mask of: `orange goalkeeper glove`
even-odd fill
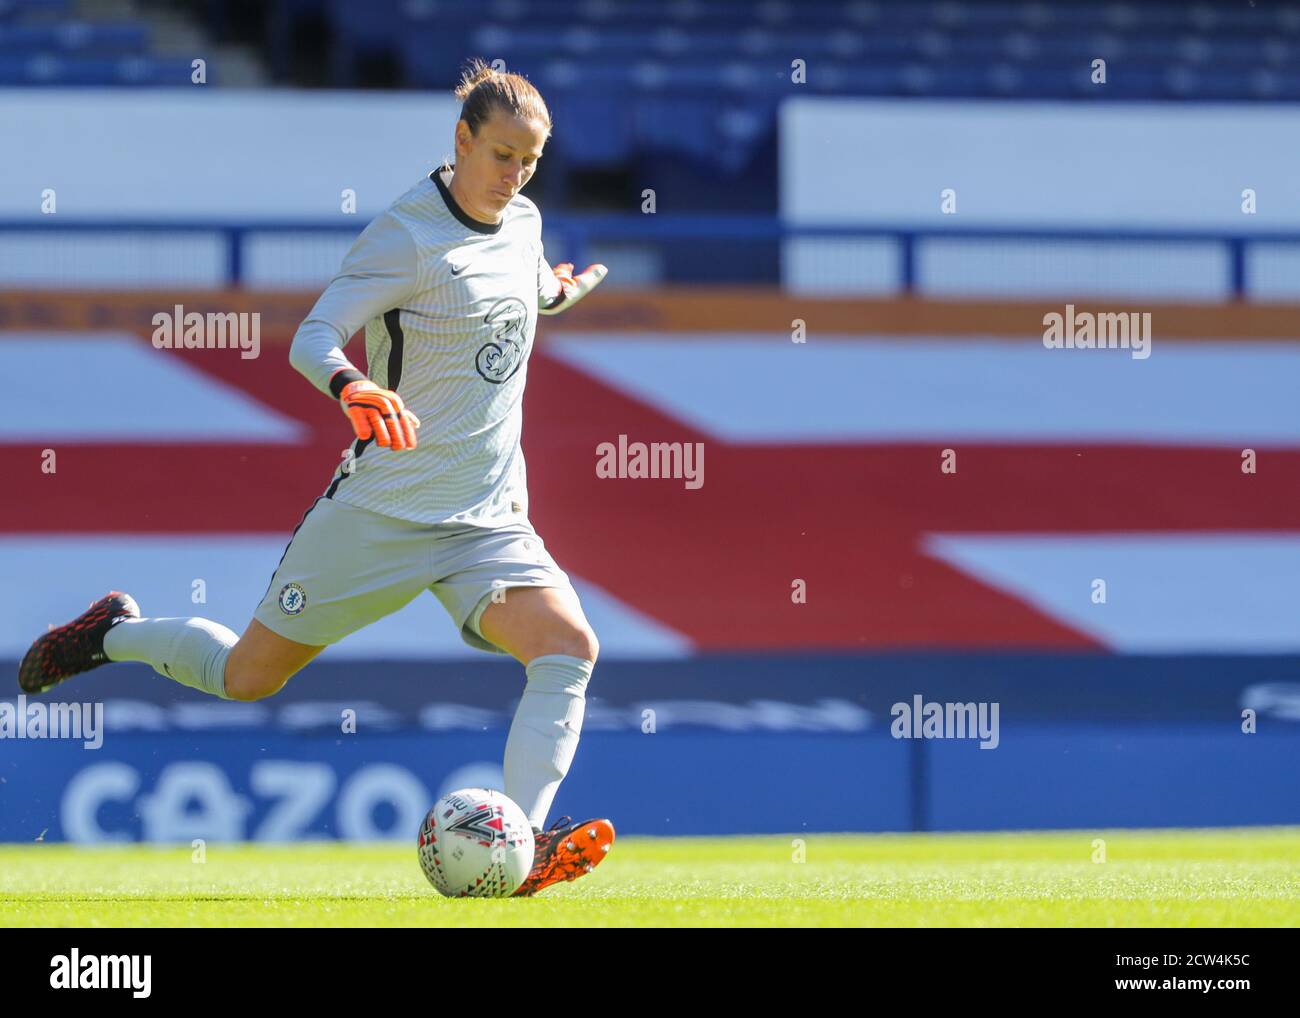
[[[561,284],[562,290],[561,294],[549,304],[538,308],[541,314],[556,314],[569,308],[580,300],[604,279],[608,271],[605,265],[597,263],[591,265],[581,273],[574,275],[572,263],[562,263],[553,267],[553,272]]]
[[[365,440],[373,439],[379,446],[398,450],[416,448],[416,430],[420,425],[419,418],[405,407],[401,398],[397,393],[380,387],[366,378],[344,384],[340,392],[340,405],[351,421],[357,438]]]

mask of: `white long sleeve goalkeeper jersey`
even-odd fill
[[[421,421],[415,450],[393,451],[369,441],[354,441],[351,457],[343,457],[325,493],[328,497],[390,516],[425,523],[460,522],[487,526],[527,516],[526,470],[520,444],[523,395],[539,309],[561,297],[561,287],[543,255],[540,213],[531,200],[516,194],[495,226],[476,221],[457,205],[447,186],[453,168],[444,164],[399,198],[364,230],[293,339],[291,364],[322,391],[336,397],[345,382],[360,377],[342,351],[352,334],[364,326],[369,379],[396,392]]]

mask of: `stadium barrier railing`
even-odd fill
[[[1300,301],[1300,233],[1283,231],[1220,232],[1216,231],[833,225],[794,224],[763,214],[601,214],[548,214],[545,226],[548,258],[583,263],[604,258],[612,248],[638,245],[663,251],[663,263],[718,244],[738,251],[764,244],[780,256],[770,260],[774,279],[750,269],[753,279],[709,278],[706,268],[692,274],[701,282],[781,284],[790,292],[875,296],[1020,295],[1057,291],[1216,302],[1250,300]],[[218,288],[319,289],[328,279],[367,219],[351,222],[81,221],[59,218],[0,220],[0,288],[153,288],[171,285]],[[655,286],[676,281],[651,268],[621,279],[622,284]]]

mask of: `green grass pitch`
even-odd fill
[[[597,871],[571,884],[556,885],[532,899],[448,900],[436,895],[418,868],[415,845],[314,843],[291,846],[208,845],[204,862],[193,862],[189,847],[79,847],[49,844],[0,846],[0,926],[781,926],[846,925],[927,926],[1300,926],[1300,827],[1162,831],[1130,830],[980,834],[858,835],[813,834],[725,838],[622,838]],[[1105,841],[1105,862],[1093,861],[1095,838]]]

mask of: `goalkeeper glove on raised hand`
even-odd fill
[[[398,450],[416,448],[416,429],[421,425],[417,416],[405,408],[401,398],[396,392],[384,389],[367,379],[350,381],[340,389],[339,399],[341,407],[350,420],[358,439],[365,440],[373,439],[379,446]]]
[[[556,314],[573,306],[604,279],[608,271],[605,265],[598,263],[590,265],[587,269],[575,276],[573,272],[574,267],[572,263],[562,263],[553,267],[553,272],[561,284],[562,292],[553,302],[538,309],[541,314]]]

